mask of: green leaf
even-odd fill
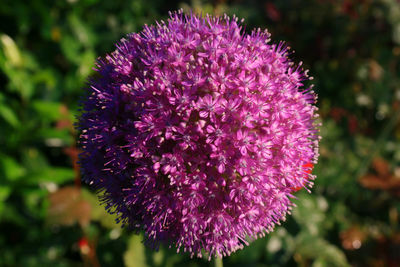
[[[48,182],[53,182],[57,184],[61,184],[73,180],[75,175],[73,170],[72,168],[56,167],[52,167],[50,168],[46,168],[39,172],[37,172],[31,175],[28,176],[26,180],[28,184],[34,184]]]
[[[320,235],[324,229],[326,216],[326,211],[328,203],[322,196],[317,197],[317,196],[302,192],[297,195],[298,199],[294,201],[297,206],[293,210],[293,216],[297,223],[306,231],[310,234],[315,235]]]
[[[84,199],[88,202],[89,202],[92,208],[91,213],[91,219],[95,221],[99,221],[102,226],[106,228],[113,229],[111,228],[121,227],[116,222],[117,215],[115,214],[109,214],[105,209],[105,207],[101,205],[99,200],[97,196],[89,191],[83,188],[82,188],[81,192],[83,199]]]
[[[309,259],[318,259],[316,264],[319,266],[333,266],[343,267],[350,266],[343,251],[319,237],[313,236],[307,233],[301,233],[296,238],[296,252],[300,254],[303,257]],[[318,265],[322,262],[327,265]]]
[[[92,72],[92,69],[94,65],[96,57],[95,53],[91,50],[86,50],[81,56],[81,62],[78,71],[81,77],[86,79],[88,75]]]
[[[22,157],[21,161],[23,165],[24,165],[28,172],[33,173],[39,172],[43,170],[43,169],[47,169],[49,165],[47,160],[46,158],[41,151],[36,148],[26,148],[28,149],[24,149],[20,152],[22,153]]]
[[[146,261],[145,248],[145,247],[142,242],[142,237],[138,235],[132,235],[129,240],[128,243],[128,247],[124,254],[124,260],[125,266],[130,267],[144,267],[148,266]]]
[[[83,44],[87,47],[91,46],[94,42],[95,40],[95,36],[93,33],[84,21],[83,21],[77,16],[73,14],[68,17],[68,21],[75,35],[79,41],[79,42]]]
[[[3,103],[1,103],[0,106],[0,116],[4,118],[3,119],[13,127],[16,128],[18,127],[20,123],[16,115],[12,109],[7,106]]]
[[[56,85],[57,79],[56,75],[54,71],[50,69],[40,69],[42,70],[38,71],[32,75],[32,78],[35,84],[37,84],[44,83],[50,90],[54,90]]]
[[[313,262],[312,267],[328,267],[330,266],[328,261],[327,261],[323,258],[318,258]]]
[[[61,40],[61,46],[63,54],[69,61],[74,63],[78,65],[79,63],[79,55],[81,47],[80,43],[76,41],[77,40],[70,35],[65,35]]]
[[[0,219],[2,214],[5,208],[5,202],[3,202],[7,199],[11,192],[11,188],[7,186],[1,186],[0,184]]]
[[[1,186],[0,184],[0,203],[1,203],[7,199],[11,192],[11,188],[7,186]]]
[[[61,104],[62,103],[45,101],[35,100],[32,105],[34,110],[38,113],[42,119],[46,119],[49,120],[54,121],[61,118]]]
[[[0,154],[0,161],[1,171],[2,169],[6,179],[10,181],[14,181],[17,180],[23,176],[26,172],[25,168],[20,165],[16,160],[11,157],[4,155]]]

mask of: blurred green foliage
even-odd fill
[[[399,226],[400,194],[400,3],[395,0],[257,0],[173,1],[151,0],[109,1],[89,0],[33,1],[3,0],[0,8],[0,266],[207,266],[211,264],[204,259],[191,259],[185,255],[163,247],[157,253],[141,245],[142,238],[115,224],[114,217],[104,211],[93,192],[81,183],[76,161],[79,150],[76,146],[76,134],[73,126],[78,110],[79,97],[83,95],[85,83],[92,70],[96,58],[114,49],[114,43],[129,32],[140,31],[143,24],[167,17],[167,12],[181,7],[186,11],[235,14],[246,19],[247,31],[255,27],[269,28],[274,41],[284,40],[297,51],[292,56],[297,61],[302,60],[314,78],[313,82],[318,93],[321,119],[323,123],[320,161],[313,172],[318,176],[311,194],[303,191],[297,192],[292,216],[272,233],[224,260],[224,266],[398,266],[400,259],[400,231]]]

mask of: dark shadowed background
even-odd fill
[[[143,24],[166,18],[169,10],[183,9],[206,13],[235,15],[245,19],[247,33],[255,27],[268,28],[274,41],[285,40],[294,51],[293,57],[296,62],[303,61],[313,77],[323,124],[321,131],[320,160],[313,173],[318,176],[311,194],[302,190],[296,193],[296,208],[283,225],[270,234],[224,260],[224,266],[400,266],[400,230],[399,225],[400,193],[400,3],[396,0],[347,0],[205,1],[119,0],[111,1],[89,0],[2,0],[0,8],[0,266],[208,266],[212,264],[203,259],[193,259],[163,247],[155,253],[141,245],[141,238],[115,224],[114,217],[106,213],[94,193],[81,183],[77,164],[76,133],[73,126],[78,111],[78,100],[84,93],[85,82],[92,71],[96,58],[114,50],[114,43],[128,33],[141,30]]]

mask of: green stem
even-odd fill
[[[214,260],[214,267],[223,267],[223,259],[218,257],[217,256]]]

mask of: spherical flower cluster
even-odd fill
[[[162,21],[155,26],[145,26],[142,32],[130,34],[119,42],[116,50],[97,62],[97,76],[91,78],[88,97],[84,101],[78,127],[82,133],[80,139],[83,150],[80,161],[85,181],[102,192],[102,199],[109,211],[117,213],[120,221],[138,231],[144,231],[146,243],[156,246],[161,242],[188,252],[193,256],[201,257],[203,250],[211,256],[226,256],[273,229],[290,211],[292,193],[303,187],[310,187],[314,178],[310,171],[318,156],[318,126],[316,122],[316,94],[309,88],[304,88],[303,82],[309,79],[305,71],[290,61],[288,49],[283,43],[270,44],[270,33],[258,29],[249,34],[244,33],[237,18],[185,15],[181,12],[171,13],[167,22]]]

